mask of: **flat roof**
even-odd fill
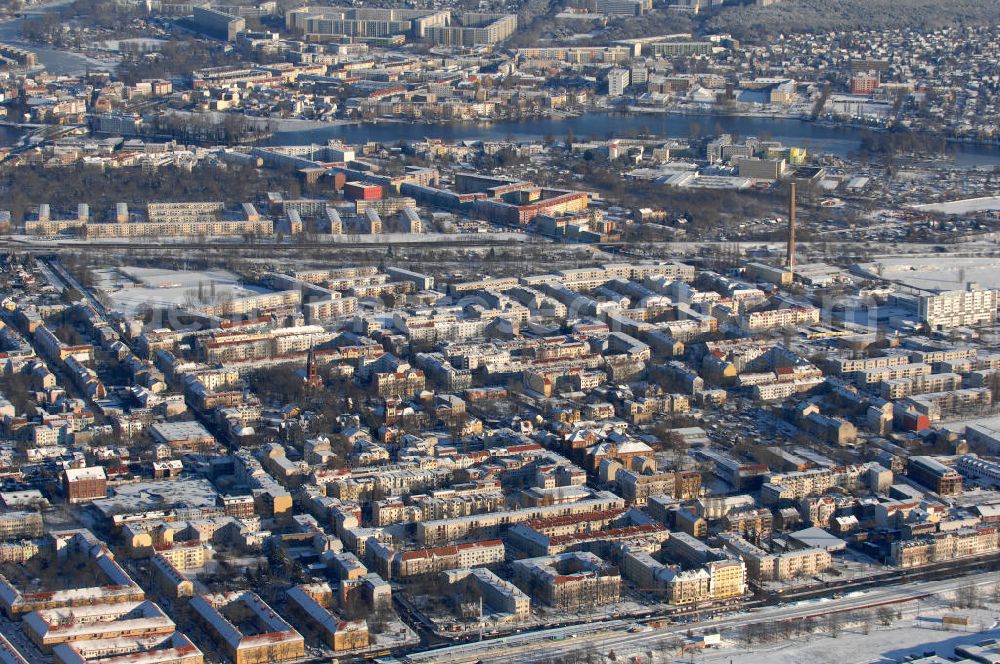
[[[811,548],[822,548],[829,552],[833,552],[845,550],[847,546],[847,542],[818,527],[810,527],[805,529],[794,532],[787,535],[788,538],[798,543]]]
[[[138,512],[162,510],[180,507],[193,509],[214,508],[217,504],[218,492],[207,479],[174,479],[167,481],[148,481],[119,485],[114,488],[114,495],[94,501],[92,505],[107,516],[122,512]]]
[[[196,421],[175,422],[162,422],[154,424],[150,427],[152,433],[160,442],[183,441],[209,438],[214,440],[214,438],[203,425]]]

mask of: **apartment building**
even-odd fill
[[[464,12],[454,17],[451,25],[435,25],[427,27],[424,33],[424,39],[431,43],[443,46],[469,47],[495,45],[507,39],[516,32],[518,21],[516,15],[510,14],[471,12]]]
[[[661,590],[670,604],[684,605],[710,600],[711,577],[706,569],[698,568],[682,571],[680,567],[675,565],[665,565],[638,547],[624,547],[621,558],[621,569],[625,576],[647,591]]]
[[[239,34],[246,30],[246,18],[234,16],[228,13],[206,6],[194,5],[193,10],[192,22],[197,26],[213,35],[224,39],[230,42],[234,42]]]
[[[297,660],[305,657],[305,646],[303,637],[256,594],[249,591],[194,596],[189,604],[195,615],[229,658],[236,664],[258,664],[262,662],[280,662]],[[238,628],[226,615],[246,615]],[[254,628],[254,633],[245,633],[240,629]]]
[[[185,597],[191,597],[195,594],[193,581],[185,576],[182,570],[175,565],[170,558],[157,554],[152,557],[151,568],[153,582],[165,595],[174,599]]]
[[[245,333],[240,332],[234,333],[217,332],[198,338],[198,352],[206,363],[223,365],[231,363],[265,360],[293,353],[303,353],[316,346],[333,338],[333,334],[316,325],[276,329],[263,332]]]
[[[597,47],[549,47],[517,49],[516,53],[519,60],[527,65],[538,63],[557,62],[569,64],[625,64],[632,58],[632,50],[625,46],[599,46]]]
[[[966,290],[945,291],[934,295],[922,295],[917,298],[917,316],[933,330],[940,330],[958,327],[991,324],[997,320],[997,291],[989,289],[981,289],[976,285],[970,283]]]
[[[932,375],[932,365],[920,363],[908,363],[906,364],[898,364],[876,368],[860,370],[855,373],[855,382],[858,387],[874,386],[876,384],[892,380],[906,379],[913,380]]]
[[[644,474],[628,470],[621,470],[616,473],[615,480],[622,497],[631,504],[644,505],[650,496],[657,495],[667,495],[684,500],[689,500],[697,497],[701,489],[701,474],[696,471],[674,471],[662,473]]]
[[[434,545],[457,541],[473,534],[484,537],[492,536],[500,533],[512,525],[535,519],[583,514],[588,512],[603,511],[625,508],[625,502],[622,498],[610,492],[598,491],[593,493],[591,497],[578,500],[574,502],[538,506],[516,510],[496,512],[450,519],[425,521],[417,524],[417,540],[425,545]]]
[[[530,597],[514,584],[502,579],[487,568],[449,570],[444,573],[449,589],[460,590],[466,595],[481,599],[484,605],[488,607],[493,615],[506,614],[513,623],[527,619],[530,615]]]
[[[908,459],[907,470],[907,475],[915,481],[941,495],[956,495],[962,492],[962,477],[955,469],[945,465],[930,456],[913,456]]]
[[[852,374],[868,370],[877,369],[910,364],[911,360],[907,354],[899,354],[862,358],[836,358],[825,361],[825,367],[831,372],[839,375]],[[922,360],[916,362],[923,364]]]
[[[100,466],[79,468],[69,468],[63,471],[63,487],[67,500],[71,504],[83,503],[107,496],[107,478],[104,468]]]
[[[33,335],[35,340],[41,347],[44,354],[53,359],[64,361],[71,357],[80,362],[88,362],[94,359],[94,347],[88,344],[78,345],[68,345],[62,342],[53,331],[43,324],[38,324],[34,329]]]
[[[370,642],[367,622],[363,620],[344,620],[329,610],[329,602],[332,596],[324,602],[321,595],[310,591],[308,587],[298,585],[289,589],[286,593],[291,609],[308,622],[311,628],[318,632],[324,642],[336,652],[342,652],[367,648]],[[329,586],[322,584],[328,590]]]
[[[377,39],[386,39],[397,36],[421,39],[427,35],[429,29],[436,26],[448,26],[452,19],[450,11],[335,7],[315,7],[306,6],[286,11],[285,18],[286,28],[291,31],[301,31],[308,40],[329,40],[336,37],[350,37],[362,40]]]
[[[14,539],[42,537],[43,532],[43,524],[42,515],[38,512],[14,511],[0,513],[0,541],[8,541]]]
[[[90,219],[89,207],[85,204],[78,205],[77,216],[60,219],[52,219],[51,210],[49,204],[41,204],[24,220],[24,228],[25,234],[30,235],[50,237],[68,234],[78,234],[84,231]]]
[[[183,570],[201,568],[212,555],[212,549],[206,545],[195,542],[178,542],[170,545],[159,546],[155,547],[157,555],[168,561],[178,569]]]
[[[836,485],[836,479],[832,470],[828,469],[812,469],[804,471],[771,475],[766,484],[762,487],[761,500],[764,504],[771,504],[782,499],[796,500],[803,497],[822,493],[832,486]]]
[[[82,228],[87,239],[110,238],[193,236],[197,237],[265,235],[273,235],[273,221],[262,217],[251,203],[244,203],[237,211],[227,212],[223,203],[215,202],[185,202],[181,203],[148,203],[145,218],[137,218],[129,213],[127,206],[120,204],[112,220],[105,223],[88,221]]]
[[[1000,463],[980,458],[975,454],[967,454],[958,458],[955,467],[958,472],[967,477],[979,478],[996,482],[1000,482]]]
[[[646,591],[662,590],[668,603],[677,605],[696,604],[704,601],[727,599],[740,596],[747,592],[746,568],[742,560],[725,558],[710,560],[683,571],[678,565],[666,565],[658,561],[640,547],[626,546],[620,548],[620,563],[623,574]]]
[[[772,511],[767,508],[745,508],[730,511],[721,519],[721,526],[725,532],[743,535],[752,534],[758,536],[766,536],[774,531],[774,520]]]
[[[398,496],[410,493],[430,490],[445,486],[452,481],[453,475],[450,470],[442,468],[420,468],[411,464],[397,464],[392,466],[380,466],[377,473],[360,469],[352,473],[350,477],[338,477],[326,483],[327,494],[342,500],[359,502],[371,499],[374,493],[379,492],[387,496]]]
[[[419,508],[421,515],[421,520],[429,520],[455,518],[477,514],[493,512],[502,509],[506,506],[506,495],[500,491],[488,491],[462,495],[448,495],[448,490],[443,490],[426,497],[414,497],[414,503]]]
[[[683,41],[666,41],[664,42],[656,42],[648,44],[643,44],[643,50],[649,53],[653,57],[672,58],[689,57],[695,55],[710,55],[716,45],[708,41],[699,42]]]
[[[617,16],[641,16],[653,6],[651,0],[596,0],[595,7],[597,12],[603,14]]]
[[[281,291],[270,292],[237,298],[232,298],[217,304],[197,304],[187,307],[188,311],[223,317],[241,316],[253,313],[292,307],[296,307],[302,303],[303,293],[298,290],[285,290]],[[300,330],[294,328],[286,334],[296,335],[307,330]],[[276,335],[285,334],[278,330],[274,330]]]
[[[747,593],[747,569],[745,563],[738,559],[726,559],[707,562],[705,568],[710,577],[709,594],[713,600],[723,600],[741,596]]]
[[[583,552],[572,552],[537,558],[522,559],[513,563],[514,583],[546,605],[563,609],[571,609],[615,601],[620,597],[621,577],[616,567],[591,553]]]
[[[630,81],[630,70],[621,68],[613,68],[607,73],[608,93],[609,97],[617,97],[622,96],[629,85]]]
[[[977,387],[914,395],[905,398],[899,404],[903,410],[913,410],[927,417],[930,422],[936,422],[949,417],[979,413],[993,405],[993,396],[992,389],[987,387]]]
[[[374,374],[373,383],[375,393],[381,397],[410,398],[424,390],[426,385],[426,378],[422,370],[408,367],[410,365],[401,365],[397,370],[389,372],[382,372]]]
[[[751,312],[740,317],[739,322],[741,327],[750,332],[757,332],[772,329],[806,325],[818,323],[820,318],[820,310],[814,307],[788,307],[777,309]]]
[[[590,196],[587,192],[556,190],[546,190],[538,189],[536,195],[508,196],[513,202],[508,202],[507,198],[476,200],[472,207],[473,214],[479,218],[498,223],[514,226],[522,226],[527,224],[538,215],[544,214],[555,215],[580,212],[586,210],[589,204]]]
[[[175,624],[155,603],[148,601],[129,603],[103,604],[36,610],[25,615],[22,622],[27,636],[44,652],[49,653],[55,645],[68,642],[127,637],[147,637],[166,636],[175,632]]]
[[[917,567],[931,563],[993,553],[998,550],[998,529],[992,526],[974,528],[965,528],[950,532],[938,532],[926,537],[892,542],[890,559],[893,564],[903,568]]]
[[[756,582],[783,581],[799,578],[806,578],[822,572],[832,567],[832,558],[829,552],[819,547],[773,553],[768,552],[737,535],[725,535],[724,539],[726,548],[739,556],[745,563],[749,578]]]
[[[53,657],[56,664],[204,664],[204,654],[182,633],[176,631],[164,637],[103,639],[80,641],[73,641],[57,645],[53,649]]]
[[[396,579],[428,574],[435,574],[451,569],[476,567],[502,563],[505,559],[507,553],[501,540],[491,540],[411,551],[398,551],[384,543],[374,540],[369,542],[367,548],[375,563],[376,570],[385,579]]]
[[[21,563],[28,561],[39,553],[41,549],[38,543],[32,540],[23,540],[15,542],[4,542],[0,543],[0,562]]]
[[[930,393],[951,391],[960,389],[962,384],[962,375],[955,373],[935,373],[937,374],[922,375],[911,378],[903,378],[884,380],[879,385],[881,397],[888,400],[895,400],[904,398],[909,396]]]

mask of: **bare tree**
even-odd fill
[[[843,626],[844,619],[842,614],[833,611],[832,613],[828,614],[826,620],[826,625],[829,633],[832,638],[837,638],[840,636]]]
[[[979,603],[979,591],[978,587],[972,584],[966,584],[961,586],[956,590],[955,597],[955,605],[959,608],[975,608]]]

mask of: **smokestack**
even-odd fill
[[[788,218],[788,232],[786,256],[786,264],[789,270],[794,273],[795,263],[795,226],[796,204],[796,185],[793,181],[790,185],[789,211]]]

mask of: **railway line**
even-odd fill
[[[527,246],[540,245],[547,243],[526,235],[524,240],[513,240],[509,237],[499,238],[475,238],[468,240],[429,240],[407,241],[387,240],[383,242],[325,242],[303,243],[277,242],[204,242],[150,242],[140,239],[128,242],[93,242],[66,240],[50,241],[28,241],[11,238],[0,238],[0,248],[14,249],[39,253],[50,253],[65,250],[74,251],[84,249],[89,251],[116,250],[175,251],[186,250],[256,252],[268,250],[281,250],[292,252],[308,249],[327,249],[331,250],[348,249],[370,249],[375,250],[392,248],[487,248],[502,245],[509,245],[513,242]]]
[[[658,650],[666,643],[680,638],[692,629],[726,632],[753,624],[795,622],[821,618],[833,613],[848,613],[872,610],[887,606],[893,607],[925,599],[969,585],[976,587],[994,586],[998,582],[995,573],[987,572],[968,576],[920,582],[853,592],[849,596],[804,601],[746,610],[695,623],[681,623],[634,633],[635,621],[615,620],[505,637],[491,641],[453,646],[399,657],[400,661],[409,664],[432,662],[436,664],[474,664],[481,661],[497,664],[515,664],[540,661],[589,651],[603,653],[613,650],[619,654]]]
[[[758,622],[797,622],[834,613],[847,613],[914,601],[965,585],[991,585],[998,582],[995,572],[1000,570],[1000,555],[990,555],[932,565],[910,570],[891,570],[857,579],[852,579],[783,592],[763,592],[753,598],[725,605],[705,605],[660,609],[602,622],[594,622],[589,619],[523,633],[497,637],[489,640],[458,643],[421,653],[401,656],[401,660],[408,663],[463,664],[480,661],[501,662],[529,662],[537,651],[539,660],[579,652],[610,640],[610,649],[619,649],[629,645],[638,637],[659,634],[661,640],[675,638],[688,631],[707,628],[728,629]],[[638,634],[628,631],[637,624],[651,625],[663,621],[671,622],[669,626]],[[808,601],[807,610],[789,610]],[[476,656],[462,659],[470,650]],[[814,612],[808,611],[809,606],[822,608]],[[741,616],[752,618],[731,623]],[[433,653],[450,656],[429,657]],[[859,605],[857,597],[866,600]]]
[[[207,241],[201,238],[184,241],[159,242],[141,238],[125,242],[92,242],[74,239],[47,240],[16,237],[0,237],[0,250],[14,250],[41,254],[85,250],[89,252],[116,251],[170,252],[216,252],[242,255],[267,254],[294,254],[303,250],[314,251],[367,250],[380,251],[414,249],[480,249],[520,245],[526,248],[554,245],[566,248],[575,247],[596,253],[617,254],[630,259],[641,259],[674,257],[679,258],[698,256],[704,249],[714,247],[727,248],[737,244],[752,246],[768,246],[776,250],[783,250],[781,243],[763,241],[759,242],[748,241],[739,243],[714,241],[616,242],[576,245],[556,242],[538,235],[508,233],[499,238],[486,234],[441,235],[415,240],[387,237],[383,240],[370,242],[342,241],[282,242],[255,239],[251,241],[229,240]],[[923,258],[941,256],[940,245],[910,245],[913,251],[901,252],[886,246],[879,258]],[[950,246],[949,257],[1000,257],[1000,249],[994,245],[970,246]],[[842,241],[839,246],[849,248],[842,256],[844,262],[853,259],[849,246],[866,246],[865,242]],[[804,241],[798,245],[806,251],[811,243]]]

